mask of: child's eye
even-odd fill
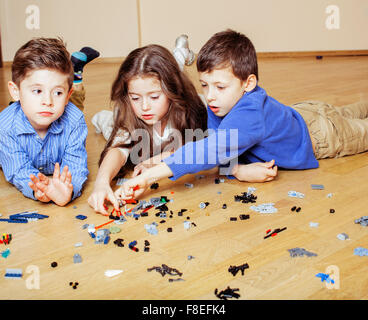
[[[156,100],[160,97],[159,95],[157,96],[151,96],[151,99]]]
[[[139,99],[139,97],[137,96],[130,96],[130,99],[133,101],[138,101]]]
[[[202,88],[203,87],[206,87],[207,85],[203,83],[201,83]]]
[[[55,97],[56,96],[60,96],[63,95],[63,92],[61,91],[58,91],[54,92]]]
[[[36,94],[40,94],[42,91],[39,89],[33,89],[32,92]]]
[[[223,86],[217,86],[218,89],[221,90],[225,89],[225,87]]]

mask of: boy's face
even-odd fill
[[[15,83],[9,81],[9,91],[13,98],[20,101],[22,109],[32,126],[42,139],[45,136],[50,125],[62,115],[67,104],[72,90],[69,90],[68,80],[68,76],[56,70],[48,69],[40,69],[36,70],[30,71],[20,83],[18,88]]]
[[[220,69],[215,69],[209,72],[199,72],[199,78],[205,98],[210,109],[219,117],[224,117],[233,107],[243,95],[247,88],[247,81],[242,81],[234,75],[231,67],[228,67]]]

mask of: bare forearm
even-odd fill
[[[98,172],[95,184],[100,183],[105,183],[110,184],[112,180],[116,175],[124,164],[125,164],[127,159],[126,158],[117,148],[114,148],[109,150],[104,158],[98,171]]]
[[[146,180],[148,184],[151,184],[161,179],[170,177],[173,174],[171,170],[167,165],[165,162],[161,162],[161,163],[149,169],[143,173],[142,174]]]

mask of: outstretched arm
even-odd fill
[[[124,200],[135,199],[142,195],[147,188],[153,183],[164,178],[172,176],[172,172],[170,168],[163,161],[161,163],[153,167],[148,169],[141,174],[129,180],[123,184],[120,188],[115,191],[115,197]]]
[[[126,158],[124,154],[120,152],[118,148],[113,148],[109,150],[104,158],[98,171],[97,177],[94,185],[94,189],[88,200],[89,205],[96,211],[104,215],[108,215],[107,211],[104,207],[105,199],[111,202],[116,210],[119,210],[119,204],[110,185],[112,180],[116,175],[119,171],[122,166],[126,163]]]

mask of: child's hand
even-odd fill
[[[138,175],[137,177],[130,179],[123,184],[120,188],[115,191],[115,195],[117,199],[127,200],[128,199],[136,199],[140,197],[145,191],[149,186],[148,179],[143,176],[145,175]]]
[[[37,188],[41,191],[51,200],[56,204],[60,206],[66,205],[71,199],[73,190],[73,186],[71,183],[72,177],[67,166],[64,167],[62,172],[60,175],[60,167],[59,163],[56,163],[52,179],[47,178],[46,176],[41,173],[38,174],[40,181],[35,183]]]
[[[153,164],[147,164],[143,162],[139,164],[134,167],[134,170],[132,176],[133,178],[141,174],[147,170],[149,168],[155,165]]]
[[[34,195],[36,199],[42,202],[44,202],[46,203],[51,201],[45,194],[44,192],[40,190],[37,186],[37,184],[40,184],[47,185],[49,181],[48,180],[49,178],[39,173],[38,176],[38,178],[32,174],[30,176],[31,181],[28,184],[33,191],[34,191]],[[45,179],[46,177],[46,181]]]
[[[274,166],[275,162],[276,161],[272,160],[264,163],[259,162],[243,165],[237,165],[233,168],[232,173],[237,179],[241,181],[252,182],[265,182],[274,180],[277,175],[277,166]]]
[[[95,185],[95,187],[92,193],[89,197],[88,199],[88,203],[95,211],[104,215],[110,215],[104,207],[104,203],[106,199],[107,200],[111,202],[116,210],[119,210],[119,204],[110,186],[111,185],[106,184],[104,185]]]

